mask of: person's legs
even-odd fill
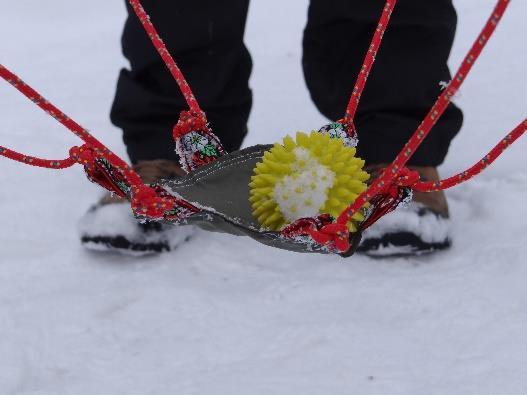
[[[437,0],[429,2],[418,0],[399,0],[388,28],[359,105],[355,121],[359,138],[358,155],[365,159],[369,170],[374,173],[393,160],[426,115],[439,95],[442,82],[451,78],[447,63],[456,30],[457,16],[451,0]],[[311,0],[303,44],[303,66],[307,84],[316,107],[331,120],[342,118],[351,92],[384,5],[385,0]],[[383,246],[397,246],[386,250],[396,253],[441,249],[450,246],[448,231],[448,207],[443,192],[426,194],[415,193],[413,203],[405,210],[398,210],[365,232],[361,249],[368,252],[381,250]],[[436,181],[439,176],[435,167],[443,162],[451,141],[461,128],[463,118],[460,110],[452,103],[409,163],[425,178]]]
[[[451,0],[437,0],[429,2],[418,0],[400,0],[394,12],[368,81],[357,112],[356,125],[360,140],[358,152],[368,163],[384,163],[391,162],[427,113],[440,93],[440,83],[451,79],[447,64],[456,28],[457,16]],[[306,80],[314,102],[320,111],[330,119],[335,120],[343,116],[352,89],[384,5],[385,0],[311,0],[308,22],[305,31],[303,64]],[[442,163],[447,153],[450,142],[459,130],[462,123],[462,113],[455,105],[451,104],[409,164],[425,166],[436,166]]]
[[[229,152],[238,149],[247,131],[247,123],[252,101],[248,82],[252,66],[250,55],[243,42],[243,38],[249,0],[230,0],[227,13],[223,3],[212,0],[194,0],[190,2],[143,0],[143,5],[170,52],[182,70],[203,109],[206,113],[213,129]],[[131,161],[158,159],[176,159],[171,131],[178,119],[180,111],[188,108],[176,84],[129,5],[128,14],[122,38],[123,53],[130,62],[130,70],[124,68],[120,74],[114,103],[111,114],[112,121],[123,130],[123,136]]]
[[[252,99],[248,83],[252,65],[250,56],[243,42],[243,38],[249,0],[231,0],[226,11],[225,4],[213,0],[171,1],[142,0],[143,4],[153,23],[190,84],[214,131],[219,137],[227,151],[233,151],[239,148],[247,131],[247,125]],[[184,99],[171,75],[129,5],[128,14],[122,39],[123,51],[130,63],[130,69],[121,70],[111,115],[112,121],[123,130],[123,138],[134,168],[146,184],[175,177],[181,173],[171,130],[178,120],[181,111],[188,109]],[[105,195],[81,220],[80,233],[82,243],[88,248],[102,250],[112,250],[136,254],[151,253],[171,250],[189,236],[188,227],[177,227],[154,223],[139,224],[133,217],[126,200]]]

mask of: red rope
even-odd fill
[[[132,184],[143,184],[138,175],[121,159],[95,138],[84,128],[61,111],[18,77],[4,66],[0,64],[0,76],[24,95],[35,104],[59,122],[85,142],[94,148],[97,152],[105,157],[116,167],[123,171],[128,181]],[[6,149],[5,153],[12,159],[17,160],[17,155],[24,155]],[[51,162],[50,160],[40,159],[32,163],[26,162],[31,165],[40,166],[36,163],[42,164],[46,161]]]
[[[509,3],[509,0],[498,0],[497,4],[479,36],[468,53],[459,69],[452,80],[447,87],[439,97],[426,117],[391,165],[389,165],[381,175],[371,184],[369,188],[358,197],[355,202],[342,212],[336,221],[339,223],[347,223],[353,215],[375,196],[384,192],[394,184],[398,182],[402,170],[407,162],[413,155],[424,139],[448,106],[452,98],[458,90],[471,70],[486,44],[494,32],[497,25],[501,19]],[[464,181],[468,179],[464,177]]]
[[[508,5],[511,0],[499,0],[493,12],[479,36],[468,53],[459,69],[453,78],[437,100],[428,114],[399,154],[392,165],[392,172],[397,172],[398,169],[402,168],[413,155],[447,108],[452,98],[457,92],[468,75],[483,49],[494,32]]]
[[[0,155],[15,161],[26,164],[38,167],[52,169],[63,169],[68,168],[72,166],[76,163],[71,157],[65,159],[57,160],[43,159],[22,154],[4,147],[0,145]]]
[[[387,0],[380,19],[364,60],[363,64],[359,73],[348,104],[344,118],[347,123],[353,124],[353,122],[360,99],[376,57],[385,32],[390,20],[391,15],[396,5],[397,0]]]
[[[16,75],[0,64],[0,76],[43,110],[62,124],[85,142],[100,148],[106,148],[97,140],[85,129],[62,112],[44,98],[37,92],[23,81]]]
[[[199,105],[195,97],[182,72],[179,68],[160,37],[157,31],[153,25],[148,14],[146,13],[139,0],[129,0],[129,2],[135,12],[157,51],[165,63],[178,85],[191,111],[197,114],[204,114]]]
[[[0,155],[29,165],[55,169],[62,169],[72,166],[75,162],[83,165],[89,178],[103,187],[124,197],[123,193],[113,180],[100,167],[98,160],[104,159],[119,173],[130,188],[130,197],[134,211],[138,215],[150,218],[162,218],[165,213],[180,207],[185,210],[196,212],[198,209],[184,201],[170,196],[159,196],[154,189],[144,184],[138,174],[119,157],[96,139],[85,129],[66,115],[13,73],[0,64],[0,76],[47,113],[84,141],[87,143],[81,147],[72,147],[69,158],[61,160],[42,159],[24,155],[4,147],[0,147]]]
[[[497,159],[503,152],[505,150],[519,138],[522,136],[527,129],[527,120],[524,120],[499,143],[483,158],[469,169],[446,179],[435,182],[418,182],[412,185],[412,189],[422,192],[432,192],[447,189],[462,183],[470,179],[480,173]]]

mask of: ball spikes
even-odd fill
[[[299,218],[316,216],[320,214],[330,214],[334,219],[347,207],[367,188],[366,182],[370,176],[363,170],[364,161],[356,156],[356,149],[344,145],[341,139],[313,131],[309,134],[298,132],[295,137],[287,136],[283,139],[282,144],[276,144],[269,150],[265,152],[262,161],[256,165],[250,184],[250,199],[254,216],[265,229],[277,231]],[[348,224],[349,231],[357,231],[356,224],[364,220],[363,213],[357,212]]]

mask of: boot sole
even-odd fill
[[[451,247],[452,241],[448,238],[442,241],[434,242],[426,242],[412,232],[399,232],[395,233],[388,233],[379,238],[371,238],[363,240],[356,252],[370,257],[379,258],[408,257],[422,255],[445,250]]]

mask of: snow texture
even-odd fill
[[[194,226],[174,227],[168,227],[165,231],[161,232],[153,230],[145,231],[138,226],[138,222],[133,216],[130,205],[126,203],[117,203],[102,206],[88,210],[81,218],[78,224],[78,229],[79,237],[113,237],[122,236],[131,242],[137,244],[165,243],[174,248],[178,246],[191,236],[194,232]],[[91,243],[88,247],[92,249],[103,250],[99,244],[95,243]],[[137,251],[136,255],[143,255],[145,254]]]
[[[399,208],[384,217],[365,231],[363,235],[363,239],[370,238],[380,238],[382,235],[390,233],[407,232],[415,234],[419,236],[422,241],[429,243],[441,243],[450,237],[450,221],[433,213],[429,212],[419,215],[424,206],[421,203],[411,202],[407,205]]]
[[[84,251],[77,240],[76,223],[87,208],[96,201],[100,190],[86,181],[80,167],[60,172],[31,168],[0,158],[0,214],[0,393],[10,395],[274,394],[337,395],[352,394],[407,395],[522,394],[527,386],[527,205],[526,142],[525,137],[480,177],[447,192],[451,206],[453,249],[436,255],[408,259],[376,260],[357,255],[348,260],[333,256],[296,254],[264,247],[249,239],[202,232],[174,252],[146,260]],[[118,44],[125,14],[123,1],[19,1],[3,2],[0,14],[0,60],[124,157],[120,134],[107,117],[119,68],[125,64]],[[271,143],[296,130],[311,130],[328,122],[315,111],[303,83],[300,62],[301,31],[305,22],[307,0],[251,2],[246,39],[256,62],[251,82],[256,97],[246,144]],[[446,176],[469,166],[527,115],[527,54],[525,46],[527,3],[515,0],[457,99],[465,114],[465,126],[453,144],[441,173]],[[33,155],[61,158],[79,141],[9,86],[0,83],[0,143]],[[457,66],[493,8],[494,0],[456,0],[460,23],[450,65]]]

